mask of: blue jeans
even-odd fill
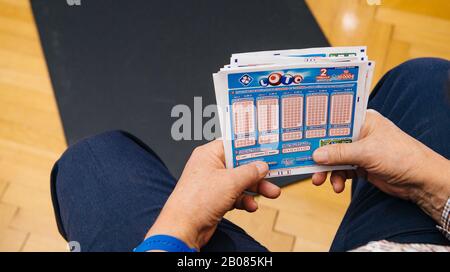
[[[79,242],[82,251],[130,251],[140,243],[148,230],[152,225],[177,182],[171,175],[165,165],[151,149],[134,136],[122,131],[113,131],[85,139],[68,148],[53,168],[51,176],[51,187],[54,208],[59,231],[66,240]],[[377,85],[370,98],[369,107],[377,110],[392,121],[403,130],[445,157],[450,159],[450,101],[449,80],[450,62],[438,59],[416,59],[405,63],[388,72]],[[346,251],[375,240],[385,239],[403,243],[416,242],[449,245],[449,241],[436,229],[436,223],[414,204],[385,194],[364,180],[354,179],[352,186],[352,200],[331,247],[331,251]],[[234,224],[223,218],[209,243],[201,251],[267,251],[267,249]]]

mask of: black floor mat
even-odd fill
[[[70,145],[81,138],[107,130],[118,129],[126,130],[140,138],[156,151],[166,163],[173,174],[178,178],[192,149],[206,141],[173,141],[171,135],[171,127],[176,118],[171,117],[171,109],[178,104],[185,104],[193,108],[194,96],[202,97],[203,106],[216,103],[211,74],[228,62],[231,53],[264,50],[329,46],[311,13],[303,1],[295,0],[166,0],[162,1],[142,0],[32,0],[32,6],[44,51],[63,124],[67,141]],[[299,179],[290,177],[278,180],[279,184]],[[210,118],[202,118],[205,123]]]

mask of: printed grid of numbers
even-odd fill
[[[328,95],[314,95],[306,97],[306,126],[313,126],[326,125],[327,121],[327,116],[328,110],[327,112],[328,102]],[[305,138],[312,138],[323,137],[327,134],[325,129],[315,129],[313,130],[307,130],[305,134]]]
[[[306,125],[309,126],[325,125],[327,121],[327,116],[328,96],[326,95],[310,95],[312,96],[307,96],[306,101],[306,109],[307,107],[306,116]]]
[[[278,130],[279,123],[278,116],[278,99],[274,98],[268,98],[266,99],[261,99],[257,101],[258,125],[258,131],[263,132],[269,132],[273,130]],[[260,135],[259,140],[259,144],[265,144],[274,142],[278,142],[278,133],[274,134],[273,133],[268,135]]]
[[[255,128],[254,107],[253,101],[248,100],[236,102],[232,104],[232,109],[234,121],[234,135],[244,135],[244,138],[237,139],[234,143],[236,148],[241,147],[253,145],[255,144],[255,138],[248,135],[254,132]]]
[[[301,127],[303,122],[303,96],[292,96],[283,98],[282,99],[282,128],[292,128]],[[302,139],[302,131],[296,131],[294,132],[287,132],[282,134],[283,141],[289,141]]]
[[[330,123],[333,124],[349,124],[351,121],[352,116],[353,98],[353,94],[336,94],[331,96],[331,109]]]
[[[269,99],[261,99],[257,101],[258,121],[258,130],[261,132],[273,130],[278,130],[278,99],[274,98]]]
[[[351,123],[353,103],[353,94],[335,94],[331,96],[331,103],[330,124],[347,124]],[[330,128],[329,133],[330,136],[345,136],[350,134],[350,128]]]
[[[293,128],[302,126],[303,99],[303,97],[299,96],[296,96],[292,97],[288,97],[282,98],[282,127],[285,128]]]
[[[295,132],[291,132],[283,133],[282,136],[283,141],[289,141],[302,139],[302,133],[301,131],[297,131]]]
[[[329,135],[332,136],[345,136],[350,134],[350,128],[331,128],[329,131]]]
[[[312,138],[325,137],[326,131],[325,129],[315,129],[311,130],[307,130],[306,133],[306,138]]]

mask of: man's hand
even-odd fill
[[[218,224],[227,211],[237,208],[252,212],[256,211],[258,207],[253,196],[244,193],[244,189],[255,192],[269,198],[277,198],[281,192],[279,187],[263,179],[268,172],[268,165],[263,162],[257,162],[232,169],[226,169],[224,163],[225,159],[222,140],[216,140],[195,149],[187,163],[181,177],[159,216],[147,235],[164,234],[170,235],[180,238],[190,246],[199,249],[211,238]]]
[[[318,149],[313,153],[313,158],[318,164],[327,165],[341,165],[350,164],[359,166],[358,171],[333,171],[330,178],[334,191],[340,194],[344,189],[346,179],[353,178],[356,174],[367,175],[367,180],[383,191],[394,196],[412,201],[416,203],[438,222],[444,206],[450,194],[450,162],[426,146],[405,133],[389,120],[374,110],[368,110],[365,123],[361,129],[360,140],[353,143],[329,145]],[[314,185],[321,185],[326,181],[327,172],[313,174],[312,179]]]

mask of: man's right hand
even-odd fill
[[[365,122],[361,130],[360,139],[354,143],[329,145],[317,149],[313,155],[313,159],[320,165],[341,165],[350,164],[359,166],[358,171],[333,171],[330,178],[334,191],[340,194],[344,189],[346,179],[355,177],[356,174],[367,175],[367,180],[384,192],[394,196],[413,201],[438,222],[444,206],[450,195],[450,161],[440,155],[404,132],[389,120],[374,110],[368,110]],[[325,182],[327,176],[326,172],[314,174],[312,178],[313,184],[320,185]]]

